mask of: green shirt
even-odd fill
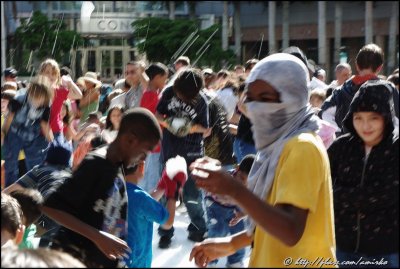
[[[24,233],[22,241],[19,245],[19,249],[32,249],[36,248],[34,241],[35,236],[36,232],[36,225],[34,224],[32,224],[26,228]]]

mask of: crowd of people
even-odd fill
[[[291,47],[260,60],[253,58],[231,70],[191,67],[189,57],[181,56],[174,62],[174,70],[159,62],[129,61],[124,68],[124,77],[108,86],[94,70],[74,80],[68,67],[62,67],[53,59],[44,59],[37,75],[26,83],[17,82],[17,70],[11,67],[4,70],[4,84],[1,91],[2,199],[2,266],[27,266],[28,256],[40,267],[151,267],[152,253],[153,223],[158,223],[159,248],[169,249],[174,236],[174,219],[177,202],[182,201],[188,213],[187,239],[196,242],[189,257],[200,267],[215,267],[219,258],[227,256],[226,267],[244,267],[245,247],[251,246],[249,267],[275,267],[292,266],[339,267],[376,266],[378,261],[387,267],[399,267],[398,214],[399,201],[398,140],[399,97],[398,68],[387,77],[381,75],[384,56],[382,49],[374,44],[367,44],[360,49],[355,60],[356,73],[347,62],[338,64],[335,69],[335,81],[326,83],[326,71],[319,67],[297,47]]]

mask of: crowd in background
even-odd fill
[[[43,59],[38,73],[32,80],[24,83],[18,81],[18,71],[12,67],[3,70],[4,82],[1,90],[2,216],[2,266],[22,265],[18,257],[34,255],[38,263],[58,267],[46,259],[50,256],[64,266],[106,266],[151,267],[153,222],[159,223],[159,248],[169,248],[174,235],[175,202],[181,200],[187,208],[189,218],[188,239],[197,243],[191,254],[198,266],[214,266],[220,257],[228,256],[226,267],[243,267],[244,247],[253,244],[250,266],[282,266],[284,257],[327,258],[333,262],[357,260],[361,257],[368,261],[385,260],[388,266],[398,266],[398,182],[398,133],[399,99],[398,68],[390,74],[382,75],[383,50],[373,43],[360,48],[356,61],[356,71],[347,62],[336,65],[334,81],[326,81],[326,71],[314,63],[296,46],[260,60],[251,58],[243,65],[236,65],[232,70],[191,67],[189,57],[181,56],[175,61],[173,70],[158,62],[129,61],[124,68],[124,78],[109,84],[103,83],[95,69],[73,79],[69,67],[62,67],[53,59]],[[178,156],[182,157],[172,173],[167,163]],[[212,238],[229,236],[229,243],[222,243]],[[221,168],[216,173],[209,164]],[[213,184],[206,183],[205,179],[213,179]]]

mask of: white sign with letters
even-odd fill
[[[89,34],[95,33],[99,34],[110,33],[131,34],[133,31],[131,24],[134,20],[133,18],[124,18],[112,17],[114,18],[107,17],[102,18],[91,18],[87,26],[82,29],[82,27],[78,26],[78,29],[80,29],[80,33]]]

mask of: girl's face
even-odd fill
[[[119,129],[119,126],[122,118],[122,114],[120,109],[113,109],[110,116],[110,120],[113,125],[115,129]]]
[[[51,66],[47,66],[42,73],[42,75],[43,75],[49,78],[50,81],[53,86],[55,85],[58,79],[58,76],[56,70],[55,72]]]
[[[8,106],[9,101],[8,99],[2,98],[1,101],[1,114],[6,114],[8,110],[7,106]]]
[[[378,144],[382,140],[384,133],[385,127],[385,123],[384,118],[381,114],[374,112],[355,112],[353,115],[353,124],[355,129],[357,133],[361,138],[367,146],[373,146]]]
[[[325,100],[323,100],[320,98],[316,96],[312,96],[310,99],[310,103],[312,107],[314,107],[321,108],[324,101]]]
[[[163,75],[156,75],[154,78],[155,82],[155,86],[159,89],[163,89],[165,86],[166,82],[168,78],[168,74],[167,73]]]
[[[43,97],[30,97],[29,99],[31,106],[37,108],[41,107],[45,105],[45,98]]]

